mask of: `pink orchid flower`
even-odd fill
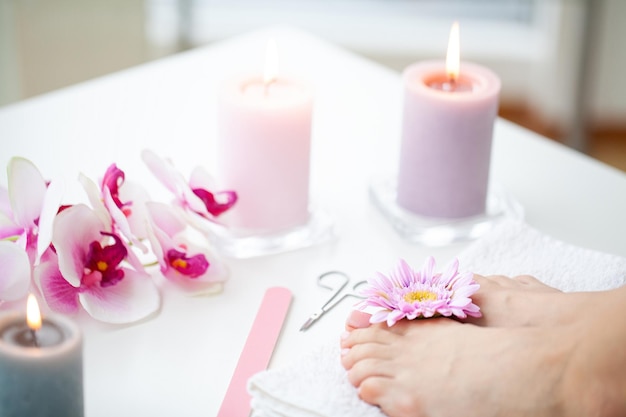
[[[121,224],[125,218],[130,233],[138,239],[143,239],[147,238],[146,222],[145,219],[147,215],[145,208],[145,202],[149,201],[149,196],[142,186],[126,180],[125,173],[113,163],[107,170],[101,183],[101,190],[104,200],[105,205],[116,221]]]
[[[81,174],[79,180],[83,187],[94,210],[103,221],[112,223],[112,230],[120,233],[137,248],[146,253],[148,248],[140,241],[148,236],[145,227],[145,214],[144,204],[148,199],[147,193],[140,187],[124,183],[124,173],[113,164],[108,168],[100,188],[89,178]],[[131,192],[123,193],[122,190]]]
[[[145,149],[142,153],[142,159],[156,178],[175,196],[177,204],[186,209],[210,221],[215,221],[216,217],[228,210],[237,202],[237,194],[233,191],[226,191],[214,192],[208,191],[214,187],[213,181],[210,175],[200,167],[196,167],[192,172],[189,182],[186,182],[181,173],[177,171],[171,163],[159,157],[153,152]]]
[[[110,323],[129,323],[143,319],[157,311],[160,305],[160,296],[153,282],[143,270],[137,270],[127,265],[131,253],[120,237],[111,232],[110,226],[96,212],[83,204],[79,204],[66,209],[57,215],[54,224],[52,243],[56,253],[50,250],[42,256],[42,261],[35,271],[35,276],[45,300],[52,309],[66,313],[76,313],[80,306],[95,319]]]
[[[10,213],[5,212],[0,219],[0,239],[14,239],[28,254],[31,263],[35,263],[36,259],[48,246],[50,242],[52,229],[52,222],[58,210],[62,195],[62,189],[58,181],[47,184],[40,172],[33,163],[23,158],[15,157],[10,160],[8,167],[8,194]]]
[[[227,273],[223,265],[217,261],[216,257],[205,248],[201,248],[184,237],[187,225],[175,209],[168,205],[154,202],[149,202],[146,206],[151,219],[151,226],[150,240],[153,251],[157,258],[162,275],[171,283],[184,292],[195,295],[215,293],[222,289],[222,283],[226,278]]]
[[[17,300],[26,296],[30,287],[32,266],[38,262],[41,255],[50,244],[52,232],[52,222],[60,204],[62,191],[57,181],[48,185],[37,168],[29,161],[23,158],[14,157],[10,161],[8,167],[8,189],[0,188],[0,240],[3,245],[0,251],[0,266],[3,276],[0,280],[0,301]]]

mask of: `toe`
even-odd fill
[[[372,377],[391,377],[392,373],[388,361],[377,358],[367,358],[357,362],[348,370],[347,375],[349,382],[354,386],[358,388],[362,383],[365,380]]]
[[[378,324],[379,325],[372,325],[366,328],[358,328],[351,331],[346,334],[343,334],[341,340],[341,348],[350,348],[355,345],[369,343],[392,344],[395,337],[394,332],[391,332],[387,326]]]
[[[378,406],[384,396],[390,385],[390,378],[386,377],[374,376],[375,377],[370,377],[363,380],[358,389],[359,397],[367,403]]]
[[[357,344],[350,348],[343,348],[342,353],[341,362],[345,369],[350,369],[358,362],[367,359],[372,358],[384,360],[390,360],[393,356],[392,350],[386,345],[374,343],[365,343],[363,344]]]
[[[357,310],[353,310],[348,317],[346,324],[346,329],[350,331],[359,328],[364,328],[369,327],[370,323],[369,321],[371,316],[370,314]]]

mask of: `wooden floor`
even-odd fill
[[[607,133],[597,134],[592,137],[589,151],[589,155],[597,159],[626,172],[626,132],[621,133]]]

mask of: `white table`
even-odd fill
[[[274,28],[151,63],[0,109],[0,163],[4,168],[11,157],[19,154],[32,160],[45,176],[74,178],[80,171],[97,180],[112,161],[126,171],[127,177],[145,184],[156,201],[170,198],[142,164],[139,152],[146,147],[169,157],[186,173],[195,165],[213,166],[212,146],[216,131],[215,104],[216,88],[227,75],[260,69],[267,37],[277,38],[284,72],[295,72],[315,82],[317,89],[313,137],[312,199],[333,214],[339,239],[331,243],[279,255],[243,260],[226,260],[232,273],[222,294],[204,298],[189,298],[172,292],[164,293],[161,313],[150,320],[131,326],[104,325],[84,316],[77,318],[85,333],[85,397],[87,417],[122,415],[178,416],[215,416],[265,289],[275,285],[288,287],[295,296],[271,365],[276,366],[294,358],[314,344],[339,336],[350,303],[341,305],[306,332],[298,332],[300,325],[329,295],[314,284],[319,273],[338,268],[362,279],[377,271],[389,271],[400,257],[419,267],[429,253],[444,263],[465,247],[464,243],[436,249],[405,243],[368,200],[369,178],[393,170],[399,139],[402,92],[399,74],[294,29]],[[527,223],[543,232],[576,245],[626,256],[626,175],[503,120],[497,120],[491,178],[511,193],[525,208]]]

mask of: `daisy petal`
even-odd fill
[[[365,298],[356,305],[356,309],[365,310],[373,307],[377,312],[371,317],[371,323],[385,322],[390,326],[404,318],[411,320],[421,317],[427,318],[442,316],[449,317],[453,315],[464,319],[467,315],[479,317],[479,307],[473,304],[470,296],[478,290],[479,286],[473,279],[473,274],[468,272],[458,273],[458,261],[454,260],[446,269],[443,274],[435,273],[435,258],[429,257],[425,262],[420,273],[416,273],[404,260],[400,259],[396,268],[389,277],[378,273],[368,280],[367,284],[361,292]]]
[[[398,276],[397,279],[399,286],[405,287],[411,284],[414,280],[414,272],[405,260],[401,259],[398,266],[397,271]]]
[[[442,285],[447,286],[457,275],[459,262],[457,261],[459,260],[455,258],[447,267],[441,275],[439,279]]]
[[[373,324],[379,323],[387,321],[387,318],[390,312],[390,311],[386,310],[382,310],[372,314],[370,318],[370,323]]]
[[[393,310],[395,311],[390,312],[387,317],[387,324],[389,327],[393,326],[396,322],[402,319],[406,315],[402,312],[397,310]]]
[[[433,276],[433,272],[435,267],[435,259],[432,257],[428,257],[425,262],[421,272],[421,276],[422,282],[427,282],[431,280]]]

